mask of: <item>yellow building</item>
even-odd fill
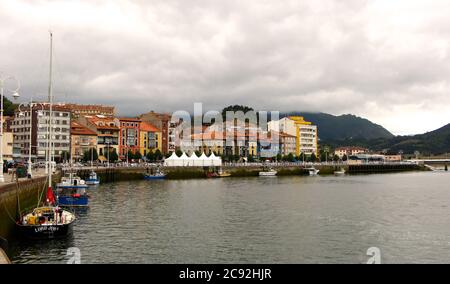
[[[162,131],[151,124],[147,122],[141,122],[140,129],[140,144],[139,144],[141,155],[145,156],[150,152],[154,153],[157,149],[158,150],[162,152]]]
[[[318,151],[318,139],[317,126],[312,124],[311,122],[305,121],[303,117],[299,116],[290,116],[289,119],[293,121],[296,129],[296,155],[298,156],[302,153],[309,155],[313,154],[313,153],[317,155]]]

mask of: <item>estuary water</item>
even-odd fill
[[[90,208],[84,212],[77,212],[78,219],[72,236],[62,240],[32,242],[28,241],[13,241],[9,252],[13,263],[66,263],[74,255],[66,254],[71,246],[80,250],[80,263],[365,263],[370,258],[366,251],[373,246],[379,249],[382,263],[450,263],[450,172],[411,172],[392,174],[347,176],[232,178],[193,180],[140,181],[105,184],[91,190]]]

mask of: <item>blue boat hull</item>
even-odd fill
[[[144,176],[144,180],[158,180],[165,179],[165,175],[156,176],[146,175]]]
[[[89,202],[89,200],[88,196],[84,195],[86,196],[75,197],[71,196],[59,196],[58,199],[58,205],[62,206],[71,207],[84,207],[88,206]]]
[[[100,180],[98,179],[93,180],[95,179],[86,179],[85,182],[87,185],[98,185],[100,184]]]

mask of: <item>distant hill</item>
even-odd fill
[[[319,138],[323,141],[355,140],[369,140],[382,138],[387,139],[392,138],[395,136],[380,125],[375,124],[368,120],[357,116],[348,114],[346,115],[335,116],[330,114],[322,113],[310,113],[293,112],[282,114],[281,117],[292,116],[303,116],[307,120],[318,126],[318,130]]]
[[[423,134],[411,136],[398,136],[392,139],[385,141],[372,141],[372,148],[379,149],[388,149],[392,152],[397,152],[402,151],[405,153],[414,153],[416,150],[424,154],[435,154],[450,153],[450,124],[447,125],[434,131]]]
[[[406,154],[412,154],[416,151],[426,155],[432,154],[435,155],[446,153],[450,153],[450,124],[447,125],[434,131],[423,134],[408,136],[397,136],[390,138],[362,139],[328,140],[327,143],[334,147],[346,145],[367,147],[375,151],[381,151],[386,150],[392,154],[402,152]]]

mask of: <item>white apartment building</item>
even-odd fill
[[[296,137],[296,150],[295,152],[297,156],[303,153],[307,155],[316,154],[318,153],[318,133],[317,126],[312,124],[311,122],[305,121],[303,117],[297,116],[292,116],[283,118],[277,121],[272,121],[268,122],[268,131],[276,131],[288,134]]]
[[[31,113],[29,108],[21,111],[17,110],[13,121],[11,127],[13,133],[14,145],[16,148],[14,152],[21,155],[17,158],[27,158],[29,154],[30,136],[30,127],[31,129],[31,144],[32,148],[31,153],[32,158],[36,159],[45,159],[48,140],[50,132],[49,126],[50,116],[48,105],[39,105],[34,107]],[[70,110],[57,105],[53,107],[52,134],[50,144],[55,158],[60,158],[63,152],[70,153]]]

